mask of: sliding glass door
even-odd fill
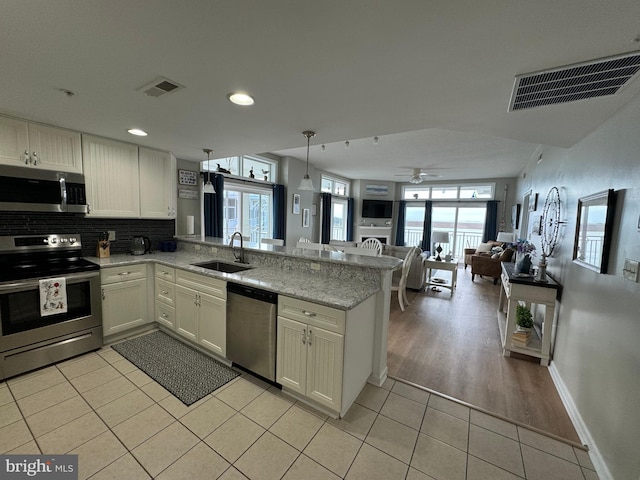
[[[481,242],[483,232],[486,213],[485,205],[472,204],[468,205],[434,202],[432,213],[432,237],[434,232],[448,232],[450,243],[442,245],[443,255],[451,252],[454,257],[462,258],[464,248],[475,247]],[[405,221],[405,246],[412,246],[420,245],[423,237],[423,229],[425,210],[424,202],[407,202]]]

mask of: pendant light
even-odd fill
[[[315,137],[315,132],[311,131],[305,131],[301,133],[307,138],[307,145],[306,168],[306,172],[304,176],[299,185],[298,190],[307,191],[314,191],[315,189],[312,181],[309,176],[308,170],[309,162],[309,151],[310,145],[309,147],[310,138]]]
[[[216,193],[213,185],[210,179],[210,172],[209,167],[210,155],[214,151],[210,149],[203,149],[203,152],[207,154],[207,162],[208,160],[207,169],[208,167],[207,174],[207,181],[204,186],[204,190],[203,188],[204,193],[212,193],[210,194]]]

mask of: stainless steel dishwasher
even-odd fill
[[[227,356],[233,363],[267,379],[275,382],[276,364],[276,332],[277,294],[263,290],[232,283],[227,283]]]

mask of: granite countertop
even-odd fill
[[[269,244],[251,245],[244,244],[244,248],[247,253],[256,252],[269,255],[292,257],[303,259],[315,260],[323,262],[346,265],[351,265],[382,270],[393,270],[402,266],[402,261],[394,256],[383,255],[375,257],[370,256],[346,254],[339,252],[321,251],[285,246],[277,246]],[[232,248],[220,238],[212,237],[186,236],[176,236],[175,239],[183,242],[201,245],[205,247],[219,247],[228,249]]]
[[[126,254],[116,254],[106,258],[88,257],[88,259],[102,267],[106,267],[145,263],[156,263],[189,271],[211,277],[231,282],[259,288],[277,293],[343,310],[350,310],[377,292],[380,288],[367,284],[354,283],[351,279],[328,278],[320,272],[316,275],[266,266],[257,265],[246,271],[235,273],[225,273],[194,266],[193,263],[219,260],[226,263],[233,263],[227,260],[210,255],[190,252],[178,251],[173,253],[161,252],[137,256]]]

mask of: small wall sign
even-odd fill
[[[197,190],[181,188],[179,189],[178,190],[178,197],[182,199],[198,199],[199,197],[198,192]]]
[[[182,185],[194,185],[194,186],[198,184],[198,174],[196,171],[184,170],[178,170],[179,178],[179,184]]]

